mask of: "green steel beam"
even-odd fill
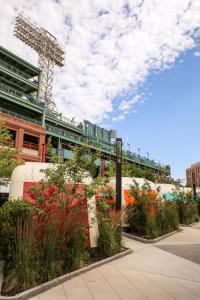
[[[22,88],[24,85],[28,88],[30,89],[31,87],[31,90],[36,91],[38,90],[38,85],[35,84],[31,82],[23,77],[20,76],[13,72],[12,72],[9,70],[1,66],[1,63],[0,66],[0,72],[1,72],[6,75],[12,78],[14,78],[17,82],[21,83]]]
[[[31,123],[36,124],[41,126],[42,124],[42,122],[24,115],[14,112],[10,110],[6,109],[0,107],[0,113],[2,113],[13,117],[27,121]]]
[[[14,54],[1,46],[0,47],[0,57],[2,53],[4,56],[9,58],[12,62],[17,64],[25,70],[27,71],[25,72],[34,76],[39,75],[41,71],[40,70],[40,69],[31,64],[19,57]]]
[[[59,135],[60,134],[55,133],[51,131],[48,131],[47,129],[46,133],[47,135],[57,137],[58,139],[61,138],[63,140],[74,143],[81,145],[84,143],[82,141],[78,141],[68,137]]]
[[[0,91],[0,97],[2,97],[4,99],[16,104],[20,105],[29,109],[37,112],[41,114],[42,116],[43,109],[38,106],[31,103],[27,101],[22,99],[22,98],[12,95],[1,90]]]
[[[83,129],[79,128],[76,126],[66,122],[58,119],[54,117],[52,117],[48,115],[46,115],[45,118],[45,120],[50,121],[48,122],[55,124],[55,122],[58,126],[59,125],[61,126],[57,129],[63,130],[67,127],[68,128],[74,131],[75,131],[80,134],[80,133],[83,134]],[[47,123],[46,121],[46,125],[48,125]]]

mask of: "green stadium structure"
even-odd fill
[[[51,137],[52,144],[56,151],[66,159],[70,158],[72,154],[70,147],[72,145],[81,145],[86,142],[92,151],[100,150],[102,159],[106,161],[115,160],[116,156],[115,151],[115,140],[113,137],[113,130],[106,130],[86,120],[80,123],[76,123],[73,118],[72,120],[64,118],[61,114],[56,114],[45,108],[44,102],[40,101],[40,97],[39,93],[40,89],[41,70],[4,48],[0,46],[0,119],[5,122],[6,126],[10,131],[15,142],[15,147],[20,150],[19,157],[27,161],[43,161],[44,148],[48,137]],[[142,168],[150,169],[161,175],[170,176],[170,166],[156,163],[154,161],[136,154],[129,151],[123,151],[125,160],[131,163],[134,163]]]

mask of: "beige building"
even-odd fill
[[[195,180],[197,188],[198,187],[200,187],[200,160],[199,162],[192,164],[191,167],[186,169],[186,182],[188,186],[192,186],[192,173],[196,174],[195,175]]]

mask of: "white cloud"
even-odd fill
[[[22,10],[40,25],[44,27],[59,39],[64,46],[66,53],[66,60],[65,67],[56,71],[54,83],[54,95],[58,108],[64,115],[78,119],[86,118],[95,122],[109,117],[109,113],[113,111],[115,99],[120,96],[126,103],[122,101],[120,105],[122,111],[130,110],[134,106],[133,99],[124,97],[130,89],[134,89],[143,82],[152,70],[161,70],[171,67],[180,53],[195,46],[195,40],[200,34],[200,0],[150,0],[146,1],[136,0],[119,0],[115,1],[101,0],[82,0],[70,1],[62,0],[58,1],[48,0],[39,1],[35,0],[7,0],[5,5],[5,0],[0,0],[0,37],[3,46],[35,64],[37,63],[37,54],[13,36],[14,19],[18,10]]]
[[[200,51],[197,51],[193,54],[197,57],[200,57]]]
[[[123,111],[126,115],[128,110],[129,111],[132,107],[134,103],[135,104],[139,101],[141,97],[140,95],[136,95],[136,96],[132,98],[134,99],[128,100],[122,100],[119,106],[119,110]]]
[[[125,115],[123,114],[121,114],[112,118],[113,121],[121,121],[125,119]]]

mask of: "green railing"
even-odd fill
[[[51,132],[56,134],[61,137],[59,138],[65,137],[76,144],[77,143],[81,144],[83,143],[87,143],[92,147],[99,149],[102,151],[108,152],[110,154],[115,155],[115,145],[113,144],[102,143],[102,142],[90,137],[79,135],[72,133],[66,130],[47,125],[46,127],[48,132],[51,133]],[[170,173],[170,167],[166,166],[163,166],[153,161],[146,158],[133,153],[127,151],[123,151],[124,157],[126,159],[128,159],[133,162],[154,169],[156,169],[163,172]]]
[[[38,120],[31,118],[27,116],[25,116],[21,114],[11,111],[7,109],[5,109],[1,107],[0,108],[0,112],[14,117],[25,120],[26,121],[42,126],[41,125],[42,122]]]
[[[35,96],[26,94],[5,84],[4,83],[0,83],[0,91],[2,91],[11,95],[22,99],[23,100],[27,101],[36,105],[37,105],[37,97]]]
[[[63,137],[65,137],[75,142],[83,143],[84,141],[83,142],[83,137],[81,135],[77,135],[66,130],[55,127],[50,125],[46,125],[46,128],[48,132],[50,132],[54,133],[58,135],[62,138]]]
[[[0,65],[6,69],[10,70],[11,71],[19,76],[20,76],[26,79],[31,81],[32,83],[37,84],[38,84],[38,80],[36,80],[33,78],[28,74],[22,71],[16,67],[8,63],[1,59],[0,60]]]
[[[114,154],[114,149],[112,145],[109,145],[103,144],[97,141],[91,140],[90,138],[84,137],[85,136],[75,134],[63,129],[57,128],[53,126],[49,125],[46,126],[47,131],[51,133],[51,132],[56,134],[60,136],[60,138],[65,137],[71,141],[75,143],[77,143],[78,141],[79,144],[86,143],[95,148],[100,149],[103,151],[110,152],[108,153]]]
[[[130,152],[131,151],[124,151],[124,158],[126,158],[139,164],[144,165],[151,168],[159,170],[165,172],[170,173],[170,167],[167,165],[164,166],[158,163],[157,163],[153,160],[151,160],[145,157],[139,156],[138,154]]]
[[[83,129],[83,124],[80,122],[75,122],[73,118],[72,119],[64,117],[61,112],[60,114],[52,112],[53,111],[48,110],[48,107],[46,110],[46,115],[49,117],[53,118],[54,120],[56,119],[65,125],[69,125],[73,127],[77,128],[83,132],[84,128]]]

